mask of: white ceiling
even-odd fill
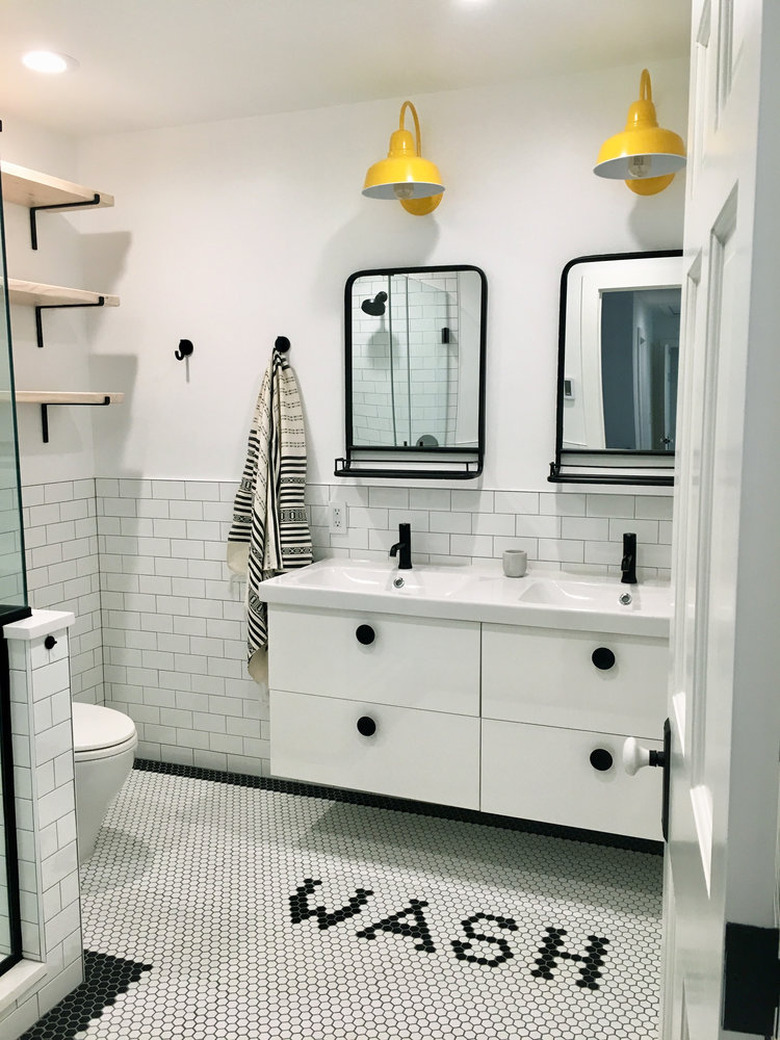
[[[690,18],[688,0],[454,0],[0,0],[0,117],[17,116],[79,136],[297,110],[504,82],[527,76],[635,64],[639,69],[655,60],[687,56]],[[55,77],[31,73],[19,63],[24,50],[44,47],[66,53],[80,61],[79,70]]]

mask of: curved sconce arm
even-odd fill
[[[411,101],[406,100],[401,107],[399,121],[399,130],[405,130],[404,120],[407,109],[411,111],[414,123],[415,131],[416,155],[421,156],[422,152],[420,127],[418,115],[414,105]]]
[[[366,174],[363,191],[367,197],[400,201],[404,208],[415,215],[424,215],[433,211],[441,200],[444,189],[439,171],[433,163],[422,157],[420,124],[416,109],[411,101],[407,100],[401,105],[398,130],[392,132],[387,158],[373,164]],[[414,124],[415,135],[405,128],[405,118],[407,110],[411,111]]]

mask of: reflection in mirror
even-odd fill
[[[676,436],[676,413],[680,326],[682,262],[679,250],[660,253],[630,254],[578,258],[565,266],[561,288],[556,460],[551,466],[550,480],[560,482],[648,484],[671,484]]]
[[[345,305],[346,351],[346,459],[337,460],[336,475],[428,476],[473,477],[481,472],[483,452],[486,279],[480,269],[464,266],[362,271],[347,280]]]
[[[610,290],[603,292],[601,304],[601,372],[604,445],[588,445],[614,449],[674,451],[681,294],[681,287],[639,290]],[[565,428],[571,423],[571,414],[565,415],[564,444],[568,441]],[[630,341],[632,350],[625,349]]]

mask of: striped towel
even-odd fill
[[[283,353],[275,348],[264,376],[249,434],[246,463],[234,503],[233,522],[228,535],[227,562],[232,571],[247,578],[247,650],[250,675],[263,671],[256,654],[268,647],[266,607],[258,592],[262,581],[283,571],[302,567],[312,562],[311,539],[304,499],[307,460],[302,406],[296,378]]]

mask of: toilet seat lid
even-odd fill
[[[129,717],[118,711],[97,705],[72,702],[74,745],[75,752],[112,748],[133,738],[136,733],[135,725]]]

